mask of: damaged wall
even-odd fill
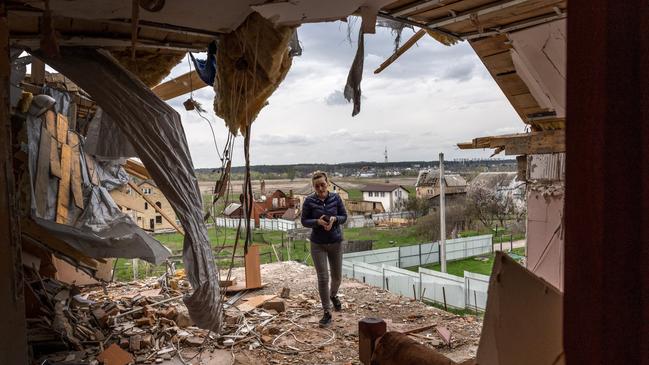
[[[563,216],[564,200],[565,153],[555,154],[533,155],[528,156],[527,225],[527,268],[559,289],[563,291],[564,255]]]
[[[566,19],[552,22],[509,34],[509,38],[512,42],[513,49],[510,50],[513,62],[517,72],[541,107],[555,111],[558,118],[565,116],[566,72],[566,50],[567,44],[566,35]]]

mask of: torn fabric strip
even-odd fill
[[[344,89],[344,96],[347,101],[353,101],[353,109],[352,116],[356,115],[360,112],[361,104],[361,83],[363,70],[364,56],[364,34],[361,27],[359,30],[357,51],[348,75],[347,82]]]
[[[183,259],[188,279],[195,291],[184,298],[191,317],[198,326],[218,332],[220,326],[218,271],[214,261],[202,212],[202,200],[179,114],[157,96],[135,76],[126,70],[105,51],[85,48],[67,48],[63,47],[60,58],[50,58],[40,53],[36,55],[64,74],[84,90],[89,93],[127,137],[157,185],[173,207],[185,231],[183,251]]]

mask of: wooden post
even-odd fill
[[[0,364],[28,365],[25,308],[24,289],[21,254],[20,228],[18,216],[17,201],[14,189],[14,176],[12,164],[12,150],[9,93],[10,88],[9,79],[10,73],[9,34],[6,2],[1,2],[0,7],[0,169],[0,234],[0,244],[2,248],[0,256],[0,311],[5,314],[3,321],[3,329],[0,333]]]
[[[45,63],[37,58],[33,57],[31,67],[31,79],[32,83],[39,86],[45,84]]]
[[[365,318],[359,321],[359,359],[363,364],[368,365],[370,364],[371,358],[375,348],[375,341],[387,332],[387,326],[385,321],[379,318]]]
[[[139,276],[138,273],[139,275],[138,259],[132,259],[132,266],[133,280],[137,280]]]
[[[255,245],[251,245],[248,249],[248,251],[244,258],[245,264],[245,270],[246,288],[257,288],[261,287],[260,258],[259,246]]]

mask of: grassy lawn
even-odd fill
[[[525,233],[513,233],[507,230],[503,230],[502,228],[496,232],[488,230],[480,230],[482,231],[470,230],[463,231],[458,235],[461,237],[469,237],[481,235],[490,234],[494,235],[493,239],[493,243],[497,243],[504,242],[502,243],[510,242],[510,240],[515,241],[525,239]]]
[[[352,228],[344,230],[345,240],[370,240],[374,241],[373,249],[377,249],[411,245],[432,241],[417,236],[414,227],[406,227],[393,229],[371,228]],[[261,263],[277,262],[277,257],[283,261],[289,259],[288,241],[284,232],[276,231],[254,230],[253,235],[253,243],[260,245]],[[215,249],[218,267],[229,267],[236,233],[235,228],[213,227],[208,229],[209,238]],[[458,276],[463,276],[463,270],[489,275],[493,262],[493,256],[489,256],[486,261],[480,261],[473,258],[448,263],[448,272]],[[182,262],[181,256],[183,243],[183,236],[177,233],[155,234],[156,239],[171,250],[177,268],[182,268]],[[302,240],[298,240],[293,243],[290,254],[290,259],[311,265],[309,242]],[[117,263],[115,276],[117,280],[132,280],[132,260],[120,259]],[[140,277],[160,275],[165,272],[164,266],[154,266],[140,260],[138,268]],[[240,241],[234,256],[243,256],[243,240]],[[235,258],[233,266],[243,266],[243,258]],[[478,232],[463,232],[463,236],[472,236],[486,233]],[[439,265],[424,266],[434,270],[439,270]],[[520,255],[524,254],[524,249],[515,249],[514,251],[520,250]],[[510,242],[508,236],[506,242]]]
[[[374,249],[416,244],[426,241],[416,236],[412,227],[393,229],[359,228],[344,229],[344,235],[346,240],[374,240]],[[253,242],[260,245],[261,263],[277,262],[277,256],[283,261],[289,259],[288,246],[288,241],[284,232],[276,231],[254,230],[253,235]],[[217,252],[216,256],[223,259],[218,259],[216,264],[220,267],[229,267],[233,247],[223,247],[233,245],[235,241],[236,228],[213,227],[208,229],[208,234],[213,246]],[[177,268],[181,268],[182,264],[180,256],[182,252],[183,236],[177,233],[164,233],[153,236],[171,250]],[[296,240],[291,246],[290,259],[312,265],[309,243],[303,240]],[[133,279],[132,260],[120,259],[117,263],[115,276],[117,280],[126,281]],[[140,277],[162,275],[165,270],[164,266],[154,266],[139,260],[138,271]],[[243,256],[243,240],[240,240],[235,256]],[[242,266],[244,261],[240,258],[235,258],[233,266]]]
[[[491,254],[483,256],[454,261],[447,262],[447,273],[464,278],[464,271],[467,271],[479,274],[490,275],[492,270],[495,254]],[[421,267],[437,271],[441,271],[441,268],[439,264],[428,264]],[[516,248],[512,251],[515,255],[524,256],[525,252],[525,248]],[[409,269],[416,272],[419,268],[415,267]]]
[[[348,188],[350,189],[346,189],[350,200],[362,200],[362,191],[361,193],[360,189]]]

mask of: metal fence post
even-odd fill
[[[386,283],[385,272],[385,268],[382,268],[382,289],[386,290]]]
[[[419,266],[423,265],[422,264],[422,259],[421,246],[421,242],[418,246],[420,247],[418,247],[419,253]]]
[[[421,271],[419,271],[419,293],[420,301],[423,302],[423,293],[422,289],[423,283],[423,279]]]
[[[401,247],[398,247],[398,267],[401,268]]]

